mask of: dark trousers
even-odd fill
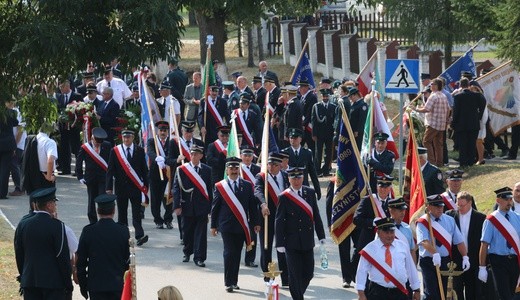
[[[18,148],[15,150],[15,154],[12,158],[10,166],[10,171],[13,182],[15,186],[15,191],[21,191],[23,190],[20,184],[21,176],[21,162],[23,151],[23,150]]]
[[[510,146],[509,157],[517,159],[518,149],[520,145],[520,125],[516,125],[512,127],[511,148]]]
[[[423,280],[424,293],[423,300],[436,300],[441,299],[437,277],[436,268],[433,264],[431,257],[420,257],[419,264],[422,270]],[[447,270],[447,264],[450,260],[449,256],[445,257],[441,257],[441,264],[440,269]],[[443,276],[442,281],[444,293],[446,293],[447,281],[447,277]]]
[[[106,194],[105,187],[105,183],[104,179],[96,179],[91,182],[87,183],[88,203],[87,214],[89,221],[91,224],[96,223],[98,219],[97,216],[95,201],[94,201],[96,197],[102,194]]]
[[[1,151],[0,154],[0,198],[6,198],[8,193],[9,180],[10,164],[12,159],[14,155],[14,150],[10,150],[12,151]]]
[[[237,285],[238,280],[238,276],[240,265],[241,253],[243,246],[245,242],[245,237],[244,233],[237,233],[221,232],[224,248],[223,254],[224,262],[224,274],[225,286]]]
[[[23,299],[26,300],[65,300],[66,298],[66,293],[65,289],[57,289],[35,288],[29,288],[27,287],[23,289]]]
[[[250,263],[254,263],[256,256],[257,242],[258,240],[257,233],[255,232],[253,227],[251,227],[250,230],[251,239],[253,243],[252,245],[252,249],[249,251],[245,250],[244,256],[244,260],[245,264]]]
[[[312,138],[312,134],[305,130],[303,136],[302,142],[301,145],[307,145],[307,148],[313,152],[314,154],[315,150],[315,143]]]
[[[77,154],[81,144],[80,139],[80,129],[76,128],[66,129],[67,124],[60,125],[60,136],[61,138],[58,150],[58,162],[62,172],[67,173],[71,173],[71,154]]]
[[[350,284],[351,282],[355,281],[355,277],[356,269],[351,259],[351,237],[350,235],[338,245],[342,277],[343,281]]]
[[[142,226],[141,211],[141,196],[140,192],[137,196],[129,196],[124,193],[121,193],[117,195],[116,203],[117,201],[118,218],[118,222],[127,226],[128,226],[128,204],[130,200],[132,215],[132,224],[135,230],[135,238],[138,239],[144,236],[144,231]]]
[[[443,163],[446,164],[449,162],[448,154],[447,143],[447,138],[448,134],[447,131],[444,131],[443,139],[444,143],[443,148]],[[452,137],[453,139],[455,144],[455,133],[454,132]]]
[[[268,246],[265,250],[265,240],[264,235],[265,229],[262,222],[261,229],[259,233],[260,245],[260,265],[263,272],[268,272],[268,263],[272,261],[272,254],[274,235],[274,212],[271,212],[271,215],[269,216],[268,231]],[[288,285],[289,282],[288,277],[286,257],[284,253],[276,251],[278,264],[278,269],[283,272],[280,274],[282,283],[282,285]]]
[[[480,280],[478,280],[478,272],[479,270],[477,266],[472,266],[470,269],[458,276],[454,277],[453,282],[453,287],[457,295],[458,300],[473,300],[482,299],[482,285]],[[488,279],[491,280],[491,278]]]
[[[476,142],[478,135],[478,130],[466,130],[464,131],[458,131],[457,134],[459,149],[459,162],[461,167],[474,165],[476,157]]]
[[[153,216],[155,224],[161,225],[165,223],[171,223],[173,220],[173,203],[167,204],[164,193],[168,182],[167,178],[166,180],[162,180],[155,181],[150,183],[150,190],[151,212]],[[161,204],[165,210],[164,217],[161,216]]]
[[[316,144],[315,157],[315,166],[318,173],[329,174],[331,169],[332,155],[333,150],[332,149],[332,137],[328,138],[322,138],[318,137]],[[324,155],[324,164],[322,168],[321,166],[322,158]],[[324,149],[325,147],[325,153]]]
[[[389,300],[406,300],[408,299],[406,295],[401,291],[397,288],[391,288],[393,289],[386,288],[377,284],[373,282],[370,282],[366,291],[367,300],[378,300],[382,299]]]
[[[314,253],[312,248],[308,250],[298,250],[286,248],[286,253],[287,264],[289,279],[289,286],[291,297],[295,300],[304,300],[304,294],[310,282],[313,277],[314,267]]]
[[[179,230],[180,236],[180,240],[183,240],[184,236],[183,221],[183,216],[181,215],[177,215],[177,219]]]
[[[484,140],[484,144],[486,152],[490,155],[493,154],[494,147],[495,143],[499,149],[502,150],[509,150],[508,146],[506,145],[500,136],[500,135],[495,137],[491,131],[489,124],[489,120],[486,126],[486,136]]]
[[[110,291],[108,292],[89,292],[90,299],[93,300],[120,300],[121,298],[122,291]]]
[[[501,300],[508,300],[512,299],[515,292],[516,287],[519,274],[519,267],[517,261],[517,256],[513,255],[509,256],[504,256],[492,254],[488,254],[489,260],[494,272],[495,279],[496,285],[496,290],[498,291]],[[490,277],[488,280],[492,280]]]
[[[194,253],[194,261],[200,261],[204,262],[207,257],[207,230],[208,216],[209,215],[205,214],[200,216],[183,216],[184,244],[183,253],[188,256]]]

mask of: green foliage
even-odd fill
[[[58,112],[56,103],[51,99],[49,99],[38,87],[36,91],[23,97],[19,100],[19,104],[22,115],[22,117],[26,122],[25,130],[30,134],[36,134],[45,120],[52,122],[57,121],[58,117]]]
[[[181,4],[175,1],[165,0],[150,0],[145,2],[133,0],[92,1],[72,1],[58,0],[36,1],[19,0],[15,1],[0,1],[0,56],[4,58],[0,63],[0,73],[8,72],[15,85],[32,81],[48,80],[50,74],[62,76],[68,75],[74,70],[83,69],[88,61],[107,63],[116,56],[124,63],[134,66],[145,61],[153,63],[179,53],[181,44],[180,37],[184,29],[181,18],[178,14]]]

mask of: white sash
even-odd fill
[[[216,187],[219,191],[224,199],[243,228],[245,234],[248,247],[249,248],[251,244],[251,236],[248,222],[246,213],[242,205],[236,196],[233,192],[231,187],[229,184],[228,180],[224,179],[216,184]]]
[[[185,163],[180,167],[190,180],[192,181],[193,185],[197,187],[202,194],[204,195],[207,200],[209,200],[209,196],[208,194],[207,187],[204,181],[201,177],[195,170],[191,163]]]
[[[107,171],[108,167],[108,165],[106,161],[95,151],[89,143],[86,143],[82,145],[82,147],[91,157],[98,165],[106,171]]]
[[[497,228],[504,237],[513,247],[520,260],[520,239],[518,235],[517,231],[509,221],[497,210],[494,210],[488,218],[493,225]],[[515,212],[510,212],[513,213]]]
[[[443,199],[444,203],[448,208],[449,209],[458,210],[458,208],[454,201],[452,200],[450,194],[447,192],[445,192],[441,194],[441,196]]]
[[[311,206],[305,200],[292,190],[292,189],[289,188],[282,192],[282,195],[284,195],[289,199],[299,206],[310,216],[311,220],[315,220],[313,218],[313,210]]]
[[[372,265],[400,290],[406,295],[408,295],[408,292],[404,284],[398,281],[395,271],[386,263],[380,262],[380,259],[377,259],[378,256],[374,253],[372,247],[365,247],[361,252],[360,250],[360,255],[366,259]]]
[[[446,231],[446,229],[438,222],[430,222],[432,223],[432,227],[435,238],[441,242],[451,255],[451,252],[452,238],[450,233]],[[427,228],[429,228],[428,222],[426,214],[422,216],[416,221],[424,225]]]
[[[217,149],[220,153],[222,153],[227,156],[227,147],[224,146],[222,142],[218,139],[214,142],[214,143]]]
[[[183,139],[185,138],[182,138],[178,139],[180,142],[183,156],[189,161],[191,161],[191,155],[190,150],[187,145],[185,140]],[[192,142],[193,144],[193,141]]]
[[[213,100],[209,100],[209,96],[206,100],[208,107],[208,109],[214,118],[217,124],[217,126],[224,126],[224,123],[217,109],[213,103]]]
[[[253,184],[253,188],[255,184],[255,178],[251,171],[245,164],[241,164],[243,176],[244,180],[246,180]]]
[[[254,147],[254,143],[253,138],[250,132],[243,117],[242,112],[240,109],[235,109],[234,112],[235,116],[238,117],[238,124],[241,130],[242,130],[243,136],[249,145],[249,146]]]
[[[272,187],[272,188],[275,193],[274,197],[278,198],[278,195],[280,195],[282,191],[279,186],[278,186],[274,180],[274,178],[269,173],[268,180],[269,186]],[[283,183],[282,184],[283,186]]]
[[[131,180],[138,189],[141,190],[142,194],[142,202],[145,203],[146,199],[147,189],[142,180],[141,180],[136,172],[128,161],[124,152],[123,145],[119,145],[114,148],[119,161],[121,164],[126,174]]]
[[[382,218],[386,217],[386,214],[383,208],[382,207],[382,202],[379,198],[377,194],[373,194],[375,201],[374,201],[376,205],[378,212],[377,210],[378,215],[376,217]]]
[[[161,157],[166,158],[165,152],[161,142],[158,136],[156,136],[156,138],[157,142],[160,156],[163,156]],[[167,146],[167,142],[169,141],[165,140],[165,147]]]

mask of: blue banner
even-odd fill
[[[308,54],[304,48],[304,53],[301,58],[298,65],[295,67],[295,71],[293,76],[291,80],[292,84],[293,85],[297,86],[300,80],[304,80],[308,81],[311,86],[311,89],[316,87],[313,77],[313,75],[308,56]]]
[[[446,86],[449,91],[453,91],[457,83],[461,77],[461,72],[464,71],[471,72],[473,75],[473,77],[476,77],[476,68],[473,57],[473,50],[469,50],[461,57],[445,70],[440,76],[446,79]]]

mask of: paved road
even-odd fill
[[[139,299],[155,299],[157,290],[166,285],[173,285],[179,288],[185,299],[265,299],[265,287],[260,268],[249,268],[241,265],[238,285],[242,288],[234,293],[227,293],[224,289],[222,243],[220,236],[212,237],[208,234],[208,257],[205,268],[196,267],[193,262],[187,263],[182,262],[182,248],[180,244],[178,228],[176,222],[173,230],[161,229],[155,229],[150,210],[147,208],[143,226],[150,239],[144,246],[136,248],[137,268],[137,287]],[[306,299],[357,299],[354,288],[347,289],[341,288],[341,281],[338,250],[329,237],[326,246],[329,256],[329,269],[325,271],[319,268],[319,249],[315,248],[315,275],[306,293]],[[58,210],[59,218],[72,228],[79,238],[82,229],[88,222],[86,215],[86,187],[79,183],[72,176],[58,176],[57,183]],[[28,196],[10,198],[0,202],[0,208],[12,224],[16,226],[21,217],[28,212]],[[325,201],[321,200],[319,206],[322,218],[325,223]],[[280,294],[280,299],[290,299],[290,291],[281,289]],[[75,285],[74,299],[82,299],[79,293],[79,288]],[[259,251],[255,262],[259,262]],[[327,186],[324,179],[321,186]],[[325,188],[322,188],[322,194],[325,195]],[[9,190],[13,190],[12,183]]]

